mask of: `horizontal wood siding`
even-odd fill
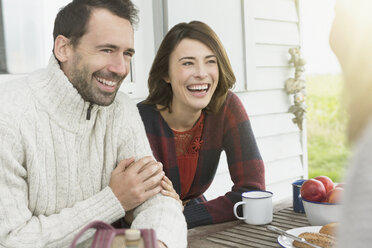
[[[294,73],[294,69],[287,66],[288,67],[257,67],[256,69],[255,80],[247,87],[251,90],[258,90],[279,89],[284,89],[284,83],[289,77],[293,77]]]
[[[303,144],[303,134],[293,122],[293,114],[288,113],[288,109],[293,102],[292,98],[284,90],[285,81],[290,77],[294,77],[294,67],[288,64],[290,58],[288,51],[291,47],[300,47],[299,19],[295,0],[244,0],[243,5],[245,33],[246,65],[247,90],[238,94],[249,115],[261,154],[265,164],[265,177],[267,190],[274,192],[274,201],[279,201],[291,197],[292,191],[291,183],[298,178],[306,177],[307,165],[303,163],[304,149]],[[211,186],[222,192],[230,191],[232,185],[225,158],[222,156],[220,167],[217,171],[216,179]],[[221,194],[210,191],[205,195],[211,199]]]
[[[259,19],[263,19],[281,21],[293,22],[298,23],[298,17],[296,9],[295,1],[291,0],[244,0],[248,2],[250,8],[252,8],[254,13],[255,18]]]
[[[265,115],[271,114],[286,113],[288,112],[288,107],[292,102],[292,98],[288,96],[284,90],[262,90],[258,91],[243,93],[238,94],[243,104],[247,111],[250,116]]]
[[[304,146],[303,134],[292,121],[293,115],[288,113],[288,109],[293,102],[292,97],[287,95],[284,90],[285,82],[288,78],[294,76],[294,68],[289,63],[290,56],[287,51],[293,47],[299,47],[301,42],[300,36],[298,11],[295,0],[247,0],[244,2],[245,26],[251,29],[246,31],[246,41],[248,49],[246,53],[247,60],[251,58],[252,62],[248,64],[252,67],[247,69],[247,92],[239,95],[251,118],[252,125],[265,164],[266,174],[266,186],[274,192],[274,199],[279,200],[290,196],[291,192],[290,182],[297,178],[302,177],[307,173],[307,165],[303,164]]]
[[[299,44],[298,27],[297,23],[287,22],[281,22],[271,21],[256,19],[255,22],[255,31],[254,29],[257,44],[285,45],[298,46]]]
[[[252,127],[256,138],[260,138],[265,137],[277,135],[290,133],[299,132],[298,127],[294,124],[292,120],[293,116],[291,113],[277,113],[279,114],[274,114],[258,116],[254,116],[250,117]]]
[[[261,153],[263,159],[265,163],[287,158],[289,157],[298,156],[302,155],[302,150],[299,133],[287,133],[289,134],[284,134],[262,138],[257,138],[257,143]]]
[[[270,184],[276,184],[291,178],[296,178],[302,176],[303,170],[304,169],[301,167],[297,165],[302,163],[298,155],[293,157],[291,157],[284,159],[271,162],[265,163],[266,167],[266,171],[265,178],[267,182],[270,182]]]
[[[261,67],[277,67],[275,66],[284,67],[288,67],[288,61],[290,58],[288,51],[292,46],[285,45],[281,46],[276,45],[272,45],[264,44],[266,45],[257,44],[256,46],[255,44],[254,55],[255,55],[256,67],[260,68]]]

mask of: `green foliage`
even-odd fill
[[[307,121],[308,151],[309,179],[319,175],[325,175],[329,177],[334,181],[338,182],[342,181],[345,170],[346,163],[349,155],[349,149],[347,145],[346,130],[346,114],[341,100],[343,83],[341,75],[321,75],[317,76],[309,76],[306,78],[307,82]]]

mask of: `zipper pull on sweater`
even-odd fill
[[[88,106],[87,113],[86,120],[90,120],[91,115],[91,111],[93,107],[93,103],[90,103],[89,108]]]

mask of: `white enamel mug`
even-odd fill
[[[273,213],[272,200],[273,193],[268,191],[250,191],[242,193],[242,201],[236,203],[233,210],[236,217],[241,220],[244,220],[245,223],[255,225],[263,225],[272,222]],[[242,204],[243,218],[237,214],[237,207]]]

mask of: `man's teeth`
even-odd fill
[[[96,77],[96,78],[99,82],[108,86],[115,86],[117,83],[113,81],[111,81],[101,78]]]
[[[208,89],[208,85],[193,85],[186,87],[190,90],[192,90],[199,91],[206,90]]]

